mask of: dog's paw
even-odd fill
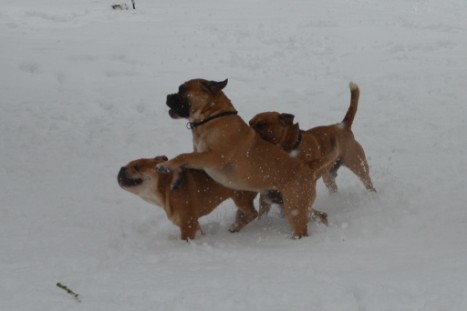
[[[161,164],[158,164],[155,166],[155,170],[160,173],[167,174],[171,173],[173,171],[170,168]]]
[[[310,214],[312,220],[314,221],[318,221],[328,226],[328,217],[327,213],[316,210],[313,210]]]
[[[292,240],[300,240],[304,237],[306,237],[306,235],[303,235],[291,234],[288,238]]]
[[[229,227],[228,231],[231,233],[234,233],[239,232],[238,227],[238,225],[237,224],[233,224]]]
[[[235,222],[231,224],[228,230],[231,233],[236,233],[241,231],[242,229],[246,224],[238,221],[235,221]]]

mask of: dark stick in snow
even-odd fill
[[[81,301],[79,296],[80,295],[74,292],[66,286],[60,283],[57,283],[56,286],[64,290],[69,294],[73,296],[78,302],[82,302]]]

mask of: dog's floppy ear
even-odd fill
[[[226,80],[218,82],[214,81],[207,81],[203,82],[203,87],[209,92],[213,94],[215,94],[219,92],[227,85],[228,81],[228,79],[224,79]]]
[[[286,113],[282,113],[279,115],[279,119],[282,124],[287,125],[293,125],[294,117],[294,115]]]

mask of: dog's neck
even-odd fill
[[[166,196],[165,189],[164,185],[170,184],[170,178],[171,174],[166,174],[158,173],[158,177],[150,181],[146,181],[147,183],[151,182],[146,187],[136,194],[140,197],[147,202],[163,208],[165,209],[164,205],[165,205]]]
[[[289,152],[296,149],[300,145],[302,138],[302,133],[301,131],[298,123],[297,123],[291,126],[289,131],[287,131],[287,134],[282,141],[284,141],[280,144],[282,145],[283,149]]]
[[[193,117],[190,117],[190,122],[187,123],[187,128],[193,129],[206,123],[212,120],[222,117],[232,115],[236,115],[237,113],[230,100],[221,92],[221,93],[214,97],[209,105],[205,105],[202,110],[197,113],[193,113]],[[228,107],[223,106],[218,104],[219,102],[228,103]]]
[[[200,121],[188,122],[187,124],[187,128],[189,129],[193,129],[202,125],[212,120],[226,116],[232,115],[236,115],[239,113],[236,111],[224,111],[226,112],[221,112],[217,114],[212,115]]]

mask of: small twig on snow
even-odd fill
[[[69,294],[73,296],[77,301],[77,302],[81,302],[79,295],[80,294],[78,294],[74,292],[66,286],[60,283],[57,283],[56,286],[64,290]]]
[[[110,7],[112,7],[112,9],[117,10],[128,10],[128,6],[125,4],[114,4]]]

